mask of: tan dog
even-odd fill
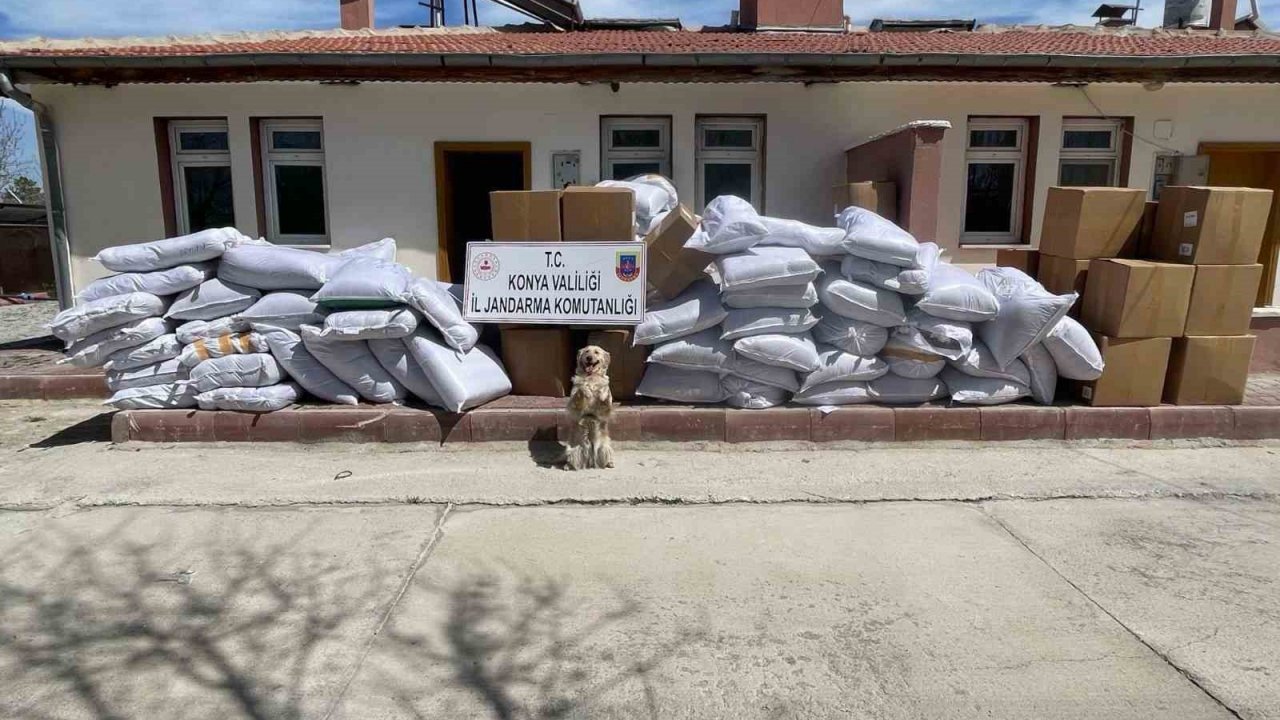
[[[609,432],[609,424],[613,402],[608,374],[611,357],[608,352],[597,346],[588,346],[578,351],[577,366],[568,403],[568,410],[574,423],[574,439],[567,449],[566,468],[570,470],[615,467]]]

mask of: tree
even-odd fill
[[[8,190],[11,197],[16,197],[18,202],[29,204],[43,205],[44,201],[43,191],[40,185],[36,181],[25,175],[17,176],[11,183]]]
[[[18,178],[30,179],[27,175],[34,169],[22,150],[22,140],[24,133],[25,118],[20,115],[20,111],[9,101],[0,101],[0,195],[9,196],[8,190]]]

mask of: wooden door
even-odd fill
[[[480,227],[489,228],[488,192],[494,190],[531,190],[531,142],[438,142],[434,144],[438,230],[437,253],[437,277],[443,281],[462,282],[467,240],[490,239]]]
[[[1214,186],[1263,188],[1272,190],[1276,193],[1258,261],[1264,268],[1256,305],[1261,306],[1271,305],[1277,278],[1277,266],[1280,261],[1280,143],[1203,143],[1199,152],[1210,156],[1208,183]]]

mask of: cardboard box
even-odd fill
[[[547,191],[494,191],[490,193],[492,240],[503,242],[558,242],[562,240],[560,210],[561,190]]]
[[[1244,335],[1249,332],[1258,289],[1263,273],[1263,266],[1259,264],[1247,265],[1196,265],[1188,316],[1183,335],[1189,336],[1227,336]]]
[[[1041,259],[1039,251],[1032,249],[1005,249],[997,251],[996,264],[1000,267],[1010,267],[1020,270],[1033,278],[1038,276]]]
[[[561,202],[561,220],[563,241],[575,241],[627,242],[635,240],[635,195],[628,188],[571,186],[563,191]]]
[[[1238,405],[1243,402],[1251,359],[1256,337],[1251,335],[1229,337],[1187,337],[1174,339],[1164,389],[1164,401],[1178,405]]]
[[[1051,293],[1060,295],[1075,292],[1083,298],[1085,293],[1088,270],[1091,260],[1081,260],[1045,255],[1041,255],[1037,278],[1044,287]]]
[[[1163,188],[1157,214],[1151,257],[1162,261],[1189,264],[1240,265],[1257,263],[1269,218],[1273,194],[1271,190],[1190,186],[1172,186]]]
[[[615,400],[627,400],[635,398],[635,394],[645,370],[645,364],[649,351],[649,346],[633,346],[633,330],[629,328],[611,328],[591,331],[587,337],[587,344],[599,346],[611,354],[611,363],[609,372],[611,391]]]
[[[1120,256],[1128,245],[1131,252],[1136,241],[1147,194],[1141,189],[1092,187],[1086,188],[1051,187],[1048,192],[1039,248],[1042,254],[1075,259],[1111,258]]]
[[[697,250],[686,249],[684,245],[696,230],[699,219],[683,205],[668,214],[658,227],[645,238],[648,267],[646,271],[649,285],[664,299],[673,299],[692,284],[705,276],[705,270],[714,260],[716,256]]]
[[[1149,338],[1182,336],[1186,322],[1195,268],[1179,265],[1127,259],[1098,259],[1090,262],[1082,312],[1082,323],[1090,329],[1113,338]]]
[[[501,327],[502,360],[513,386],[512,394],[520,396],[567,397],[570,388],[575,358],[570,332],[566,327]]]
[[[1172,342],[1171,338],[1117,339],[1094,333],[1094,337],[1100,348],[1106,366],[1103,374],[1097,381],[1076,384],[1077,396],[1087,404],[1100,407],[1146,407],[1157,406],[1161,403]]]
[[[835,185],[833,189],[833,211],[836,215],[849,206],[854,206],[866,209],[894,222],[898,222],[897,184],[893,182],[858,182]]]

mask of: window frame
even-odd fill
[[[766,136],[767,128],[766,117],[762,115],[744,116],[712,116],[695,117],[695,160],[696,202],[698,207],[704,207],[712,198],[706,198],[706,168],[708,164],[750,165],[751,169],[751,203],[757,211],[763,213],[765,205],[765,187],[764,180]],[[712,129],[728,129],[739,130],[745,128],[752,129],[752,143],[750,148],[729,148],[708,146],[705,140],[705,131]]]
[[[275,244],[311,249],[322,249],[330,246],[332,229],[329,215],[326,161],[327,143],[325,139],[322,118],[262,118],[258,124],[261,148],[262,195],[264,206],[266,239]],[[282,234],[279,229],[279,214],[275,167],[318,167],[321,171],[321,190],[325,230],[324,235],[308,234]],[[273,148],[273,134],[277,131],[300,131],[317,132],[320,137],[320,149],[297,149],[277,150]]]
[[[178,119],[168,121],[169,158],[173,187],[175,226],[177,234],[183,235],[192,233],[188,209],[187,182],[185,169],[189,167],[226,167],[230,173],[232,165],[231,160],[229,128],[226,119]],[[189,132],[220,132],[227,135],[228,150],[182,150],[181,135]],[[235,225],[234,182],[233,176],[233,199],[231,224]]]
[[[612,179],[614,165],[638,162],[656,162],[659,166],[659,174],[669,179],[672,177],[673,160],[672,155],[672,116],[668,115],[637,116],[625,115],[607,115],[600,117],[600,171],[602,180]],[[613,144],[613,132],[620,129],[657,130],[659,134],[659,146],[652,148],[616,148]]]
[[[985,117],[970,119],[967,124],[963,181],[964,185],[960,218],[961,222],[960,240],[962,245],[1020,245],[1026,243],[1023,233],[1023,215],[1025,208],[1027,175],[1030,153],[1031,124],[1027,118],[1010,118]],[[972,232],[965,230],[969,200],[969,167],[974,164],[1013,164],[1015,169],[1013,182],[1011,204],[1010,231],[1006,233]],[[1008,148],[973,148],[972,143],[972,132],[976,130],[1007,130],[1014,129],[1017,134],[1016,146]]]
[[[1097,164],[1108,161],[1110,167],[1108,183],[1102,187],[1119,187],[1122,162],[1124,121],[1099,118],[1064,118],[1060,137],[1057,179],[1059,185],[1063,185],[1063,166],[1070,164]],[[1111,132],[1111,141],[1109,149],[1081,148],[1065,148],[1067,132],[1078,131],[1104,131]]]

